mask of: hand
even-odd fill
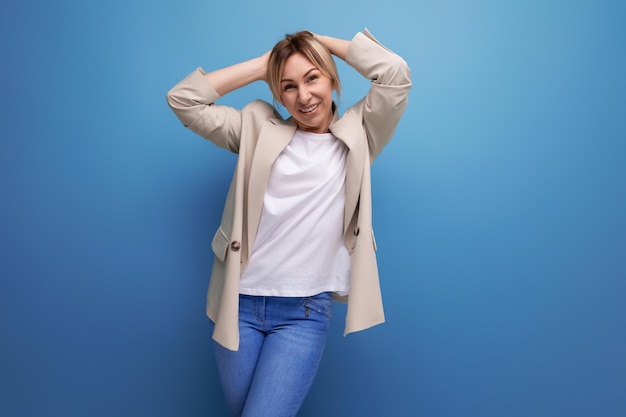
[[[262,72],[259,76],[259,80],[261,80],[267,82],[267,70],[269,62],[269,58],[271,53],[271,50],[269,50],[262,55],[258,57],[259,63],[261,69],[258,71],[262,71]]]
[[[335,38],[328,36],[314,34],[315,38],[323,45],[334,55],[343,60],[345,58],[350,42],[346,40]]]

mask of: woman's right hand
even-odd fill
[[[260,56],[223,68],[203,74],[204,76],[212,85],[220,96],[222,96],[232,91],[256,81],[267,81],[267,70],[270,52],[269,51]]]
[[[260,76],[259,80],[265,81],[267,84],[267,71],[271,50],[269,50],[259,57],[258,58],[261,64],[261,68],[262,74],[261,72]]]

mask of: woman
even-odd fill
[[[175,86],[167,95],[169,105],[185,126],[218,146],[238,154],[238,161],[228,194],[221,222],[211,244],[215,255],[207,299],[207,314],[214,323],[215,357],[228,405],[235,416],[295,416],[316,374],[326,341],[332,299],[348,303],[345,334],[384,322],[371,219],[370,165],[389,141],[406,106],[411,83],[409,68],[402,58],[385,48],[367,31],[358,34],[350,41],[303,31],[285,37],[269,52],[259,57],[208,73],[199,68]],[[339,94],[340,82],[332,55],[345,61],[372,83],[368,94],[340,117],[333,101],[333,91]],[[257,99],[240,110],[214,103],[223,95],[258,80],[267,82],[275,100],[287,109],[291,117],[284,121],[270,104]]]

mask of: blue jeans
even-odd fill
[[[235,417],[295,417],[312,384],[321,360],[327,337],[331,314],[331,293],[322,293],[311,297],[271,297],[240,295],[239,315],[240,343],[238,351],[231,351],[214,342],[215,354],[220,381],[229,407]]]

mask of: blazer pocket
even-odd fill
[[[213,251],[216,257],[222,262],[224,262],[228,249],[229,243],[229,239],[226,235],[220,225],[220,227],[217,230],[212,240],[211,245]]]
[[[356,248],[357,244],[358,237],[357,234],[352,234],[349,242],[348,249],[349,253],[352,254]],[[371,230],[371,239],[374,251],[376,252],[377,250],[377,245],[375,237],[374,232],[375,231]],[[362,238],[366,238],[367,235],[362,235],[361,239]]]

